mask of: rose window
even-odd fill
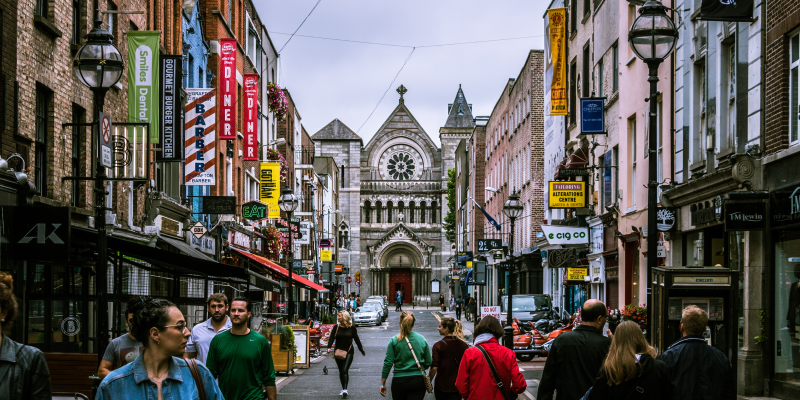
[[[390,176],[396,180],[408,180],[414,176],[416,167],[414,159],[409,154],[403,153],[397,153],[392,156],[388,162],[387,169]]]

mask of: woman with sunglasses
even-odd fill
[[[134,361],[110,373],[98,387],[95,400],[101,400],[122,398],[131,399],[198,399],[199,391],[187,362],[180,357],[184,353],[190,332],[187,328],[183,313],[172,303],[163,299],[142,299],[133,309],[133,321],[131,329],[134,336],[142,342],[144,350]],[[223,397],[216,382],[207,368],[200,362],[196,362],[207,400],[222,400]]]

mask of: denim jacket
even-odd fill
[[[130,399],[156,400],[158,396],[156,384],[149,380],[143,361],[143,356],[141,353],[134,361],[110,373],[99,385],[96,395],[95,400]],[[164,400],[194,400],[199,398],[199,394],[189,367],[183,359],[172,357],[169,368],[169,374],[162,382],[162,395]],[[225,400],[215,380],[205,365],[198,361],[197,363],[205,390],[206,398],[210,400]]]
[[[50,400],[52,398],[49,371],[44,355],[40,350],[33,347],[20,344],[3,335],[0,347],[0,399]]]

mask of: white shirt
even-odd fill
[[[211,341],[218,334],[230,329],[232,326],[230,318],[226,315],[226,321],[222,328],[217,333],[211,323],[211,318],[199,324],[195,325],[191,331],[191,334],[186,345],[185,352],[197,354],[196,359],[204,363],[205,365],[207,358]]]

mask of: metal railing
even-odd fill
[[[294,155],[294,161],[295,165],[301,164],[306,165],[313,165],[314,160],[315,148],[314,146],[305,146],[299,145],[295,146]]]

